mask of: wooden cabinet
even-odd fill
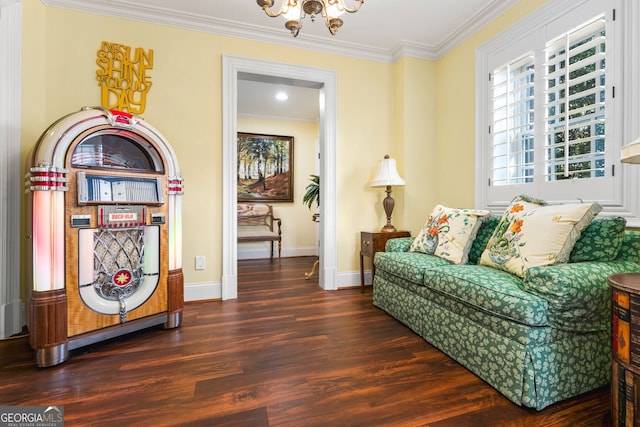
[[[368,257],[371,259],[372,267],[372,284],[375,274],[375,266],[373,263],[375,253],[384,251],[387,240],[402,237],[409,237],[411,232],[405,231],[383,232],[367,232],[361,231],[361,238],[360,261],[361,289],[363,292],[365,285],[364,280],[364,257]]]
[[[640,273],[626,273],[609,276],[609,283],[612,288],[612,379],[611,386],[613,426],[631,427],[640,425],[640,418],[638,414],[640,402]]]

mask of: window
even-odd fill
[[[546,82],[545,105],[545,142],[546,159],[545,181],[605,177],[605,147],[606,66],[606,36],[605,21],[602,16],[548,43],[546,49],[545,78]]]
[[[622,55],[615,53],[621,49],[622,32],[616,29],[621,19],[615,19],[615,6],[625,5],[634,0],[565,0],[548,3],[478,49],[476,59],[477,117],[476,126],[477,168],[476,191],[476,206],[500,212],[516,194],[527,194],[553,202],[594,200],[617,209],[623,204],[621,192],[615,190],[621,183],[619,155],[622,144],[623,120],[614,111],[620,111],[621,97],[615,98],[615,85],[623,68]]]
[[[492,185],[502,185],[528,183],[533,181],[534,169],[533,161],[534,155],[534,61],[533,54],[529,53],[524,56],[494,70],[491,78],[492,92],[491,109],[493,113],[492,136],[493,159],[492,170]]]

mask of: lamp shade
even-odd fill
[[[379,166],[377,175],[371,184],[371,187],[400,186],[405,186],[405,179],[401,178],[398,172],[396,167],[396,163],[395,159],[391,159],[388,155],[385,155],[385,158],[379,162]]]
[[[640,164],[640,137],[622,148],[621,153],[621,162],[625,163]]]

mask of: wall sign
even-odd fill
[[[101,104],[104,108],[125,111],[137,115],[143,113],[146,107],[146,101],[147,95],[152,85],[151,77],[147,72],[153,68],[153,49],[146,51],[142,48],[133,48],[125,45],[103,41],[100,48],[97,52],[96,62],[99,68],[96,72],[96,77],[101,87]]]

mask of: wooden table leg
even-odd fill
[[[363,256],[361,252],[360,254],[360,268],[361,288],[361,292],[364,293],[365,286],[364,275],[364,265]]]

